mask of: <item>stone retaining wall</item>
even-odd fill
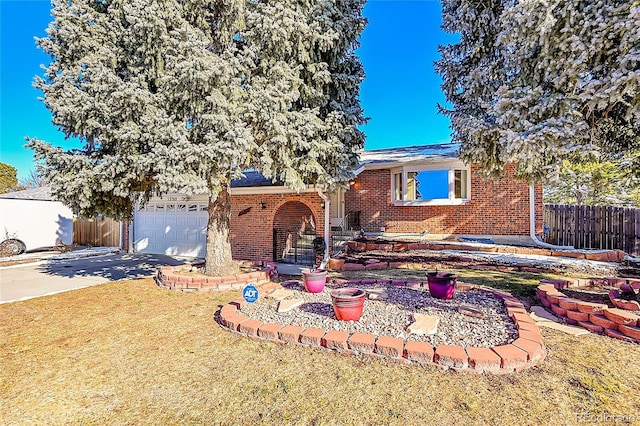
[[[259,340],[265,340],[285,344],[293,344],[336,351],[349,354],[362,354],[367,356],[388,358],[400,362],[413,362],[424,365],[470,373],[509,373],[529,368],[543,360],[546,355],[546,350],[538,327],[518,299],[506,293],[491,289],[481,289],[490,292],[503,299],[508,313],[518,329],[518,338],[509,344],[487,348],[463,347],[442,344],[435,348],[429,343],[363,333],[349,333],[341,331],[296,326],[274,323],[265,323],[242,316],[240,309],[246,302],[242,299],[234,300],[220,309],[218,320],[219,324],[236,333]],[[278,284],[270,283],[261,287],[261,291],[268,293],[283,287]],[[416,285],[411,281],[393,281],[393,285],[406,286]],[[468,285],[460,285],[457,290],[464,291],[475,287]],[[350,281],[352,285],[360,282]]]
[[[415,243],[395,242],[388,243],[349,241],[343,251],[347,255],[351,253],[362,253],[370,251],[401,252],[416,250],[447,250],[530,255],[565,257],[598,261],[615,262],[624,260],[626,254],[619,250],[557,250],[523,247],[506,246],[474,245],[440,242]],[[334,271],[378,270],[387,269],[425,269],[421,263],[390,261],[371,259],[363,262],[359,262],[347,257],[336,257],[329,260],[327,268]],[[545,271],[538,268],[527,266],[502,266],[478,265],[468,267],[474,269],[512,270],[537,273]]]
[[[401,252],[415,250],[437,250],[474,251],[480,252],[547,256],[556,257],[562,257],[591,260],[595,261],[616,262],[624,260],[626,255],[622,250],[560,250],[531,247],[525,247],[494,245],[477,245],[460,243],[438,242],[411,243],[407,242],[373,242],[349,241],[346,245],[344,250],[347,254],[351,252],[359,253],[377,250],[391,252]]]
[[[611,308],[604,304],[582,301],[568,297],[558,290],[564,288],[577,287],[579,283],[587,286],[591,280],[543,280],[536,290],[537,297],[546,310],[563,319],[566,323],[583,327],[594,333],[603,334],[624,341],[640,344],[640,316],[632,311],[618,308]],[[618,285],[627,280],[619,278],[605,278],[610,285]]]

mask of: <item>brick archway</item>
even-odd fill
[[[317,219],[309,206],[302,202],[298,201],[285,201],[275,212],[273,220],[273,250],[274,260],[281,260],[287,256],[294,248],[298,246],[298,241],[303,238],[310,238],[316,235],[317,223]],[[304,263],[308,263],[306,257],[309,253],[305,253]]]

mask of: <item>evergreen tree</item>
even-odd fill
[[[497,47],[496,42],[500,27],[500,17],[504,9],[503,0],[489,0],[481,2],[470,0],[442,0],[442,29],[447,32],[459,34],[459,42],[438,47],[442,58],[435,63],[436,70],[441,74],[443,81],[442,88],[447,100],[453,107],[447,108],[439,105],[439,110],[451,119],[452,141],[461,143],[460,158],[482,164],[485,171],[491,174],[498,174],[502,171],[503,155],[495,114],[489,107],[505,78],[503,56]]]
[[[583,205],[640,207],[640,180],[628,172],[628,167],[622,162],[596,158],[585,161],[581,156],[574,156],[569,160],[563,160],[560,172],[560,179],[546,184],[544,190],[544,202],[552,204],[572,204]]]
[[[41,170],[57,197],[83,215],[105,214],[112,217],[131,218],[134,204],[165,193],[209,194],[209,216],[206,253],[207,274],[220,274],[232,268],[229,228],[230,216],[230,182],[248,168],[255,168],[271,178],[279,178],[296,190],[309,183],[332,187],[345,181],[365,138],[357,128],[364,120],[358,97],[363,70],[354,52],[365,21],[361,15],[364,0],[344,0],[333,3],[318,0],[269,2],[230,0],[196,0],[185,2],[174,0],[54,0],[53,21],[39,44],[53,58],[44,77],[37,79],[36,86],[43,91],[45,104],[52,112],[54,121],[67,135],[82,138],[85,147],[67,152],[33,138],[29,143],[39,159],[46,160]]]
[[[0,162],[0,193],[6,193],[12,190],[18,184],[17,173],[17,169],[14,167],[8,164]]]
[[[443,89],[452,107],[443,111],[452,119],[453,139],[462,143],[461,155],[466,161],[482,163],[486,172],[500,173],[505,163],[516,163],[518,176],[532,180],[540,180],[558,175],[562,159],[573,153],[582,154],[605,152],[615,157],[640,148],[640,96],[640,2],[636,0],[603,0],[592,2],[577,0],[550,3],[533,0],[506,1],[447,0],[443,4],[443,29],[460,33],[460,43],[441,47],[442,57],[437,66],[444,79]]]

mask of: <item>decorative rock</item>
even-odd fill
[[[532,314],[530,315],[535,321],[537,323],[541,322],[541,320],[546,320],[554,322],[559,322],[558,318],[552,314],[547,311],[547,310],[540,306],[532,306],[531,309]]]
[[[300,306],[304,303],[304,300],[300,299],[286,299],[280,301],[278,307],[277,312],[279,313],[283,313],[288,312]]]
[[[290,289],[281,288],[275,290],[269,294],[266,295],[266,297],[271,298],[277,300],[283,300],[289,297],[292,297],[294,293]]]
[[[384,300],[386,296],[386,289],[382,288],[371,288],[373,289],[368,289],[366,290],[368,294],[368,299],[373,300]]]
[[[365,307],[361,321],[339,321],[335,317],[331,301],[329,288],[320,293],[307,293],[298,281],[293,281],[289,288],[295,295],[289,298],[305,300],[302,306],[285,313],[277,312],[278,301],[264,297],[252,304],[242,304],[242,315],[267,323],[280,323],[307,328],[312,327],[355,333],[360,333],[406,339],[410,336],[411,340],[430,343],[434,348],[440,344],[457,345],[464,347],[490,347],[515,340],[526,324],[533,324],[533,320],[526,315],[515,312],[513,317],[518,319],[518,326],[508,317],[505,299],[510,303],[516,303],[512,297],[483,289],[476,289],[466,292],[457,293],[455,298],[445,303],[432,298],[426,290],[406,288],[406,281],[398,281],[403,286],[396,286],[390,280],[378,280],[374,283],[363,285],[373,280],[364,279],[340,283],[334,282],[337,287],[351,286],[370,291],[377,289],[385,289],[383,299],[365,301]],[[440,319],[436,334],[409,334],[408,325],[412,323],[411,317],[414,313],[436,316]],[[475,318],[464,315],[456,310],[459,306],[472,307],[484,313],[485,318]]]
[[[414,313],[413,316],[414,322],[408,327],[408,331],[410,334],[425,335],[432,335],[436,334],[439,322],[439,318],[435,316]]]
[[[485,318],[486,316],[483,312],[479,310],[472,307],[465,306],[461,306],[456,310],[461,313],[468,316],[478,318]]]

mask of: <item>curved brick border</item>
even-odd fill
[[[470,245],[462,243],[433,242],[421,243],[407,243],[403,242],[385,243],[348,241],[343,250],[345,254],[350,252],[359,253],[376,250],[391,252],[401,252],[413,250],[443,250],[474,251],[492,253],[504,253],[564,257],[609,262],[623,261],[626,255],[624,251],[616,250],[556,250],[528,247],[480,245]],[[420,269],[420,265],[409,262],[392,262],[378,261],[365,264],[349,262],[342,258],[331,258],[328,264],[328,268],[333,271],[384,269]],[[540,272],[536,268],[526,267],[517,268],[523,271]],[[503,267],[490,267],[482,265],[475,269],[508,269]]]
[[[218,320],[221,326],[239,334],[253,338],[287,344],[296,344],[316,348],[323,348],[349,354],[362,354],[374,357],[388,358],[401,362],[413,362],[424,365],[435,366],[442,369],[473,373],[509,373],[526,369],[531,367],[545,358],[546,352],[539,329],[532,318],[528,315],[522,303],[509,294],[490,289],[477,288],[490,292],[503,299],[508,313],[516,325],[519,335],[517,339],[510,344],[486,348],[482,348],[441,345],[435,348],[429,343],[363,333],[354,333],[316,328],[310,328],[274,323],[265,323],[247,318],[240,313],[240,308],[247,303],[242,299],[237,299],[221,308]],[[370,284],[393,285],[405,286],[415,288],[423,283],[411,281],[371,280],[353,281],[345,282],[351,285]],[[260,287],[266,294],[283,287],[275,283],[270,283]],[[474,286],[458,283],[457,289],[461,291],[470,290]]]
[[[274,262],[262,261],[249,262],[249,264],[257,268],[262,268],[264,270],[247,273],[218,277],[213,277],[202,275],[187,275],[175,273],[178,270],[183,269],[186,265],[172,266],[164,266],[159,268],[155,277],[156,283],[162,287],[174,290],[191,290],[210,291],[236,289],[241,288],[249,284],[258,285],[265,284],[278,276],[276,265]]]
[[[610,285],[618,287],[627,280],[619,278],[603,278],[605,279],[577,280],[542,280],[540,285],[536,288],[537,297],[546,310],[563,319],[566,323],[583,327],[594,333],[606,335],[624,341],[640,344],[640,316],[630,311],[617,308],[610,308],[605,304],[587,302],[571,298],[560,292],[559,289],[587,285],[593,281],[603,281]]]

